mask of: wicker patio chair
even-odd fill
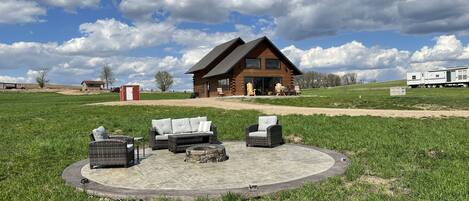
[[[245,130],[246,146],[250,147],[254,146],[267,147],[272,147],[280,145],[284,143],[282,136],[282,126],[278,124],[277,116],[259,116],[259,124],[249,125]]]
[[[134,153],[134,140],[132,137],[117,135],[111,135],[106,139],[96,140],[92,132],[90,135],[91,142],[89,144],[89,154],[90,168],[92,169],[96,166],[115,166],[122,165],[125,167],[127,167],[133,163],[135,158]]]

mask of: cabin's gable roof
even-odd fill
[[[245,43],[242,39],[238,37],[229,41],[219,45],[214,48],[186,72],[188,74],[193,73],[196,71],[202,70],[206,68],[221,56],[227,51],[231,49],[233,49],[234,46],[238,46]]]
[[[265,36],[249,42],[244,44],[237,47],[211,70],[207,74],[202,77],[206,78],[224,74],[229,72],[233,67],[250,53],[254,49],[263,42],[267,42],[270,46],[276,55],[278,55],[282,61],[284,61],[294,70],[294,74],[297,75],[303,74],[276,46]]]

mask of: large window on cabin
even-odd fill
[[[229,79],[228,78],[224,79],[218,80],[218,87],[223,89],[224,90],[228,90],[229,86]]]
[[[258,69],[262,68],[261,67],[261,65],[260,58],[246,58],[245,63],[245,68]]]
[[[280,60],[278,59],[266,59],[266,69],[280,69]]]

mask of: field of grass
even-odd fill
[[[405,86],[405,81],[392,81],[390,82],[374,83],[359,85],[344,86],[331,88],[308,89],[304,90],[301,97],[278,99],[244,99],[247,101],[252,101],[265,104],[286,105],[308,107],[346,108],[392,109],[433,110],[469,110],[469,88],[419,88],[407,89],[407,95],[400,97],[391,97],[389,94],[389,87],[398,86]]]
[[[263,200],[429,200],[469,200],[469,140],[468,135],[469,119],[458,118],[436,119],[416,119],[396,118],[303,116],[291,115],[278,117],[284,127],[284,136],[297,136],[302,138],[305,144],[336,150],[349,156],[353,162],[344,176],[331,178],[319,184],[310,184],[295,190],[283,191],[260,199]],[[87,158],[88,135],[91,129],[103,125],[112,132],[118,130],[133,136],[147,136],[147,129],[151,119],[171,117],[175,118],[206,115],[218,126],[220,140],[243,140],[243,131],[245,126],[254,122],[260,113],[253,111],[229,111],[207,108],[158,107],[142,106],[86,106],[82,104],[97,102],[117,100],[117,95],[113,94],[76,96],[68,96],[51,93],[0,93],[0,200],[99,200],[66,185],[61,176],[63,169],[72,163]],[[144,94],[143,99],[174,98],[187,98],[180,94]],[[241,196],[229,194],[224,196],[223,200],[240,200]]]

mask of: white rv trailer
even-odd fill
[[[467,87],[469,84],[469,67],[459,67],[457,68],[450,68],[442,70],[437,70],[425,72],[411,72],[407,73],[407,85],[411,87],[435,87],[456,86],[460,86]]]

